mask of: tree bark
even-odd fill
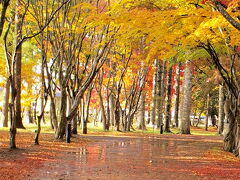
[[[154,65],[155,69],[153,79],[153,83],[152,98],[152,104],[151,117],[151,121],[154,126],[155,124],[156,117],[156,113],[157,97],[157,77],[158,73],[157,75],[158,66],[157,68],[158,62],[157,58],[156,60],[155,58]]]
[[[111,93],[109,99],[110,102],[109,103],[110,117],[110,122],[112,126],[115,126],[115,121],[114,118],[115,120],[115,115],[114,111],[115,107],[115,101],[113,93]]]
[[[16,110],[15,114],[16,118],[16,127],[19,128],[25,128],[23,125],[22,121],[21,112],[21,75],[22,57],[22,45],[17,46],[19,43],[22,39],[22,15],[19,8],[21,5],[21,4],[20,0],[17,0],[16,2],[15,21],[15,46],[19,47],[15,49],[17,50],[16,51],[14,66],[14,74],[13,78],[15,78],[14,80],[16,91],[15,109]]]
[[[206,111],[205,124],[205,131],[208,131],[208,119],[210,112],[209,114],[210,108],[209,106],[210,102],[210,95],[208,92],[207,99]]]
[[[157,85],[156,100],[156,110],[157,126],[159,129],[160,125],[160,124],[164,123],[162,121],[161,111],[162,113],[162,104],[163,98],[162,100],[161,94],[162,80],[163,68],[159,60],[158,59],[156,63],[157,71],[157,83],[156,87]]]
[[[166,61],[164,61],[163,66],[164,67],[158,67],[162,69],[159,69],[159,73],[161,70],[161,74],[160,89],[160,95],[159,99],[160,97],[160,102],[158,108],[158,117],[159,127],[163,127],[163,117],[164,107],[165,109],[164,104],[164,98],[165,88],[165,84],[166,68]],[[159,66],[161,66],[160,63]]]
[[[66,131],[66,126],[67,122],[66,118],[67,102],[67,96],[66,89],[63,87],[62,86],[61,93],[61,101],[60,116],[60,123],[59,123],[57,131],[55,136],[57,140],[58,139],[63,139],[64,136]]]
[[[58,127],[58,121],[57,117],[56,106],[54,98],[50,93],[50,102],[51,100],[50,105],[50,116],[54,131],[56,132]]]
[[[172,83],[172,67],[169,67],[167,79],[166,93],[165,106],[165,110],[164,127],[164,132],[171,132],[170,130],[171,114],[171,101],[172,95],[171,97]]]
[[[192,85],[192,73],[187,60],[186,64],[184,76],[183,93],[181,109],[180,116],[180,133],[183,134],[190,134],[190,119],[191,107],[191,103]]]
[[[5,85],[5,95],[3,109],[3,127],[8,127],[8,120],[9,116],[8,118],[9,108],[9,103],[10,87],[10,81],[8,78]]]
[[[178,63],[176,69],[176,76],[175,80],[176,78],[175,91],[175,99],[174,110],[175,108],[174,113],[174,122],[176,127],[180,126],[179,125],[179,116],[178,118],[179,110],[180,94],[180,69],[181,63]]]
[[[223,133],[224,121],[224,87],[221,83],[219,86],[219,106],[218,121],[218,134],[222,134]]]
[[[138,129],[145,130],[146,130],[145,119],[145,93],[146,92],[142,91],[139,102],[139,108],[137,116],[138,125]]]
[[[27,107],[27,111],[28,121],[29,123],[33,123],[32,109],[31,104]]]

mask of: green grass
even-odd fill
[[[137,129],[134,125],[134,130],[131,130],[131,132],[126,132],[128,133],[122,132],[118,132],[113,129],[115,128],[110,127],[110,130],[107,132],[105,132],[104,133],[102,124],[100,123],[96,126],[95,127],[93,123],[88,123],[88,133],[91,134],[95,134],[114,135],[119,135],[130,134],[134,135],[143,134],[150,134],[154,135],[160,134],[159,129],[158,129],[151,127],[147,127],[147,130],[143,130]],[[209,131],[205,131],[202,127],[191,127],[191,134],[194,135],[195,135],[216,136],[216,128],[211,127],[210,126]],[[24,124],[24,125],[26,129],[18,129],[18,132],[30,132],[34,133],[37,129],[37,125],[35,124]],[[41,132],[44,133],[54,133],[54,132],[53,128],[52,130],[49,123],[44,124],[43,122],[41,125]],[[177,134],[179,133],[179,129],[175,128],[171,128],[171,133],[163,133],[166,134]],[[5,128],[1,127],[0,130],[7,131],[9,131],[9,128]],[[79,126],[78,129],[79,135],[81,131],[81,129]]]

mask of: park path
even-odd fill
[[[133,137],[90,136],[82,137],[91,140],[84,146],[71,151],[61,152],[61,156],[56,157],[56,162],[45,163],[43,167],[37,170],[30,179],[46,179],[93,180],[97,179],[122,180],[155,180],[160,179],[173,180],[180,179],[184,180],[207,179],[240,179],[240,161],[234,157],[230,153],[226,153],[221,150],[222,142],[221,137],[214,136],[172,135],[163,135],[159,136]]]

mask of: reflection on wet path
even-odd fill
[[[216,167],[226,168],[226,172],[231,172],[232,166],[224,164],[223,162],[212,161],[204,155],[211,149],[221,147],[221,141],[219,137],[211,137],[211,139],[199,136],[186,136],[175,135],[171,136],[143,137],[140,138],[128,137],[112,137],[88,136],[82,138],[85,138],[93,140],[84,147],[80,147],[74,151],[65,153],[61,160],[62,164],[52,164],[48,172],[44,172],[35,179],[63,179],[129,179],[142,179],[146,180],[159,179],[186,179],[225,179],[223,174],[212,177],[211,174],[202,176],[197,173],[198,168],[207,169],[209,165]],[[236,176],[231,179],[236,179]]]

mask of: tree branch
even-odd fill
[[[9,5],[10,0],[3,0],[2,3],[2,8],[0,20],[0,37],[2,34],[5,21],[6,13],[6,12]]]
[[[219,1],[215,0],[211,0],[211,1],[217,9],[230,24],[237,29],[240,30],[240,23],[236,21],[233,17],[229,15],[227,11],[225,10],[223,6]]]

